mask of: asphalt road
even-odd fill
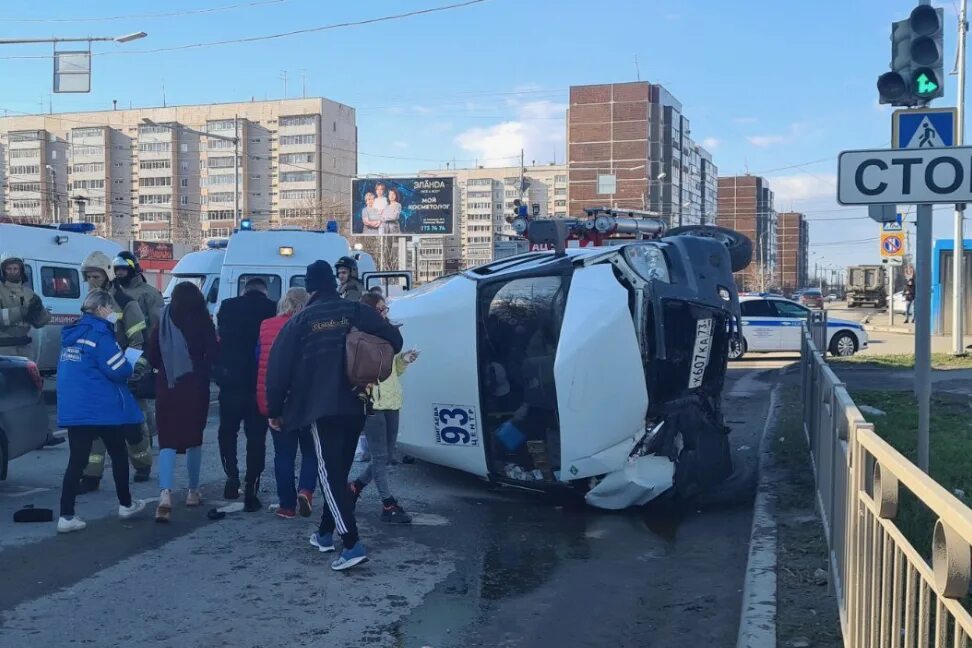
[[[500,490],[453,471],[423,464],[396,467],[392,480],[402,502],[417,515],[417,524],[407,528],[381,525],[375,492],[367,492],[359,505],[359,522],[372,559],[364,568],[339,575],[328,568],[334,554],[320,554],[307,543],[314,521],[277,519],[269,512],[231,513],[222,521],[210,521],[204,514],[218,499],[197,510],[176,506],[171,525],[155,525],[149,511],[130,521],[118,521],[113,487],[79,498],[78,511],[90,524],[83,532],[58,537],[52,524],[13,524],[12,513],[25,504],[55,508],[67,455],[66,445],[43,449],[11,462],[9,478],[0,488],[0,647],[44,646],[378,646],[382,647],[553,646],[724,646],[735,645],[751,522],[756,453],[779,360],[767,356],[731,365],[726,402],[737,473],[709,503],[688,511],[661,507],[612,513],[507,489]],[[204,493],[215,498],[223,488],[212,425],[204,449]],[[157,496],[156,484],[134,484],[137,497]],[[268,472],[263,495],[265,505],[275,501]],[[176,485],[185,483],[180,462]]]

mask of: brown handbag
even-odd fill
[[[395,354],[393,348],[390,343],[379,337],[365,333],[353,327],[346,336],[346,373],[349,381],[353,386],[361,388],[377,384],[385,380],[390,376],[393,369]]]

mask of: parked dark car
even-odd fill
[[[801,291],[798,301],[801,304],[810,308],[821,309],[824,307],[824,297],[821,290],[817,289],[808,289]]]
[[[42,392],[43,382],[36,364],[24,358],[7,356],[0,356],[0,479],[6,479],[9,461],[44,446],[48,433],[48,419]]]

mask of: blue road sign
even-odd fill
[[[935,148],[950,147],[955,145],[955,133],[956,113],[954,108],[936,108],[934,109],[900,110],[895,112],[893,116],[893,148],[901,149],[916,148]]]
[[[882,242],[883,250],[889,255],[897,255],[901,249],[902,245],[901,239],[897,237],[886,237]]]

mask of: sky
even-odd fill
[[[94,43],[92,93],[51,95],[51,45],[6,45],[0,49],[0,110],[10,114],[110,109],[113,98],[125,108],[282,98],[319,95],[353,106],[357,112],[360,172],[399,174],[446,165],[511,166],[524,148],[527,163],[565,162],[565,108],[570,85],[646,80],[664,85],[682,104],[694,139],[710,148],[721,176],[750,173],[768,177],[779,210],[804,211],[810,220],[811,263],[835,267],[878,261],[878,225],[868,219],[865,208],[843,208],[835,202],[837,157],[840,150],[889,147],[892,110],[877,103],[876,77],[889,68],[891,21],[907,17],[917,0],[679,0],[484,0],[445,10],[359,25],[340,25],[461,3],[469,0],[373,0],[350,2],[311,0],[170,0],[166,2],[48,0],[42,3],[4,1],[0,7],[0,38],[115,36],[145,30],[149,37],[129,44]],[[957,27],[955,3],[945,2],[946,72],[954,59]],[[182,46],[258,37],[319,27],[331,28],[274,39],[174,49]],[[952,211],[944,206],[935,212],[935,238],[952,236]],[[955,106],[955,77],[947,77],[946,95],[935,106]]]

